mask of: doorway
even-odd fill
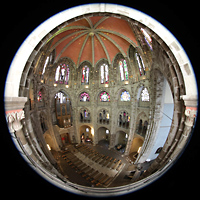
[[[115,148],[116,150],[122,153],[126,152],[125,151],[126,146],[128,137],[128,133],[127,135],[124,131],[119,131],[116,133]]]
[[[61,133],[61,138],[63,145],[71,144],[71,142],[70,138],[69,133],[63,133],[62,135]]]
[[[132,161],[135,161],[137,158],[141,150],[144,140],[142,138],[138,137],[137,137],[133,139],[131,147],[129,156]]]
[[[100,127],[97,131],[98,137],[98,144],[100,145],[108,148],[110,143],[110,130],[104,127]]]
[[[80,127],[80,142],[83,143],[93,143],[93,137],[91,129],[91,127],[87,125],[84,125]]]

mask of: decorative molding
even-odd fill
[[[185,126],[186,125],[190,127],[192,127],[194,123],[194,119],[196,118],[197,110],[195,109],[191,109],[187,108],[185,111],[186,118],[185,122]]]
[[[21,111],[9,112],[6,114],[6,118],[8,125],[8,126],[10,133],[14,133],[16,131],[20,131],[18,130],[22,129],[23,125],[21,124],[21,120],[25,118],[24,112],[23,110],[19,110]]]

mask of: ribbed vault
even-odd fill
[[[126,59],[127,55],[127,52],[130,45],[136,48],[138,46],[136,38],[127,21],[112,17],[94,16],[92,17],[85,17],[68,25],[65,26],[55,33],[47,42],[51,42],[51,46],[49,50],[50,54],[55,48],[56,52],[56,61],[65,56],[70,57],[75,63],[77,67],[79,66],[82,61],[87,60],[91,62],[94,68],[96,62],[102,58],[106,58],[110,65],[116,53],[121,53]]]

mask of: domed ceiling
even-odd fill
[[[113,17],[99,16],[94,16],[92,17],[85,17],[77,21],[72,22],[65,26],[54,34],[47,42],[51,42],[51,47],[49,51],[51,52],[55,49],[56,54],[55,59],[58,60],[62,57],[67,57],[71,58],[77,67],[81,64],[80,63],[86,60],[91,62],[94,68],[97,61],[102,58],[106,58],[110,64],[111,64],[115,55],[120,52],[126,58],[130,44],[134,47],[137,47],[138,45],[136,38],[127,21]]]

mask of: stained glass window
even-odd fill
[[[125,91],[123,93],[122,91],[121,97],[121,101],[130,101],[130,96],[129,92]]]
[[[146,42],[150,48],[152,50],[153,50],[152,45],[152,39],[148,33],[142,28],[141,29],[141,30],[144,36],[144,38]]]
[[[42,102],[42,95],[41,91],[39,91],[37,97],[38,102]]]
[[[104,64],[103,65],[102,64],[100,68],[101,76],[101,84],[108,84],[109,78],[108,69],[108,65]]]
[[[59,79],[60,70],[60,66],[58,66],[56,70],[55,77],[55,82],[57,83]]]
[[[140,76],[145,75],[145,66],[141,57],[137,52],[136,55],[136,59],[137,61],[140,74]]]
[[[42,76],[45,72],[46,67],[49,61],[49,55],[46,59],[43,69],[42,74]]]
[[[149,94],[147,88],[144,88],[142,91],[141,96],[141,100],[144,101],[149,101]]]
[[[80,101],[87,102],[85,101],[90,101],[90,97],[88,93],[83,92],[80,96]]]
[[[67,67],[64,63],[63,65],[57,67],[55,75],[55,83],[59,83],[69,85],[69,80],[70,70],[68,66],[67,64]]]
[[[84,111],[84,117],[87,118],[88,117],[88,113],[85,109]]]
[[[83,84],[88,85],[89,83],[89,68],[90,67],[86,66],[82,68],[82,73],[81,84]]]
[[[66,71],[65,84],[68,85],[69,85],[69,77],[70,69],[68,68],[67,67]]]
[[[128,69],[127,64],[125,59],[121,59],[119,62],[119,66],[120,74],[121,81],[127,81],[128,79]]]
[[[103,102],[110,102],[110,95],[106,92],[102,92],[100,95],[100,101]]]

